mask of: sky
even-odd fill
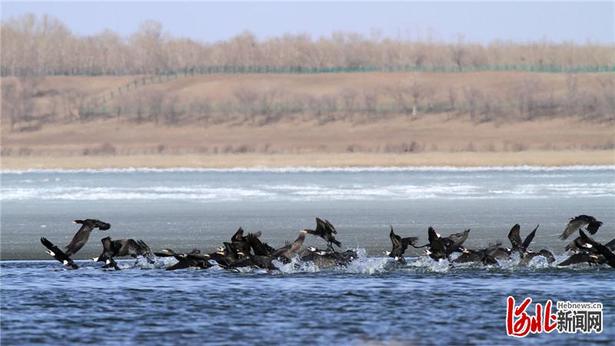
[[[455,41],[461,33],[466,41],[485,43],[495,40],[523,42],[540,40],[609,43],[615,43],[615,1],[595,2],[557,2],[553,1],[533,2],[488,1],[476,2],[459,1],[447,2],[258,2],[162,2],[140,1],[133,2],[117,1],[55,2],[1,1],[1,20],[30,13],[39,15],[48,14],[61,20],[75,33],[81,35],[93,35],[108,28],[126,37],[135,32],[143,21],[154,20],[161,22],[165,32],[177,37],[187,37],[204,42],[213,42],[227,39],[247,30],[262,39],[286,34],[306,33],[315,38],[326,36],[336,31],[357,32],[369,36],[375,33],[385,37],[409,39],[432,39],[442,41]]]

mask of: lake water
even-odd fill
[[[444,234],[472,229],[466,245],[473,249],[499,241],[508,246],[506,235],[512,224],[521,223],[523,236],[540,224],[532,249],[551,249],[561,262],[565,243],[557,238],[570,217],[590,213],[605,223],[594,238],[605,242],[615,237],[615,166],[552,169],[525,167],[510,169],[291,169],[269,170],[135,170],[2,172],[1,225],[2,344],[185,344],[194,342],[224,344],[380,344],[509,344],[515,342],[546,344],[612,343],[615,338],[615,271],[608,267],[559,268],[536,258],[527,268],[505,260],[499,267],[458,266],[430,261],[418,251],[408,251],[408,266],[395,267],[382,253],[390,249],[389,224],[402,236],[420,236],[419,244],[426,241],[426,228],[431,225]],[[344,246],[361,250],[361,258],[344,269],[322,270],[297,262],[274,272],[257,271],[227,272],[220,269],[169,272],[162,270],[171,260],[160,260],[154,265],[124,261],[120,272],[104,271],[87,259],[99,254],[101,237],[142,239],[156,250],[167,247],[184,251],[197,247],[207,252],[216,248],[240,226],[249,231],[263,230],[262,239],[277,247],[294,238],[300,229],[313,227],[316,215],[332,221]],[[602,334],[548,334],[513,340],[505,334],[505,298],[530,296],[535,300],[601,301],[604,305],[604,330]],[[59,263],[50,261],[38,239],[43,235],[59,245],[67,244],[77,229],[71,220],[94,217],[113,224],[108,232],[93,232],[89,242],[75,257],[83,267],[76,271],[63,270]],[[306,245],[324,246],[320,240],[308,238]]]

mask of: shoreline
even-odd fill
[[[403,154],[343,153],[268,154],[228,154],[206,155],[192,154],[172,155],[72,156],[6,156],[0,158],[0,170],[4,172],[24,170],[128,169],[269,169],[292,168],[413,168],[443,167],[458,168],[500,167],[516,167],[521,166],[544,167],[591,166],[608,166],[615,165],[615,150],[586,151],[576,150],[558,151],[487,152],[430,152]]]

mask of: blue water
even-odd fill
[[[513,223],[521,223],[523,236],[540,223],[532,249],[548,248],[562,261],[565,242],[556,239],[570,217],[586,212],[605,222],[595,238],[601,242],[615,238],[615,167],[602,168],[469,170],[338,170],[220,171],[210,170],[142,171],[2,172],[0,262],[2,345],[45,344],[186,344],[190,343],[245,344],[509,344],[518,342],[540,344],[612,344],[615,339],[615,271],[607,266],[559,268],[537,258],[527,267],[519,267],[514,260],[501,262],[498,267],[460,266],[433,262],[416,251],[408,251],[408,266],[397,267],[381,254],[390,248],[387,228],[392,224],[402,236],[419,236],[424,243],[429,224],[445,234],[471,228],[468,247],[480,247],[499,240],[508,245],[506,235]],[[101,237],[144,239],[155,251],[166,246],[185,251],[197,247],[208,252],[227,240],[239,225],[250,231],[263,230],[263,239],[277,247],[294,238],[299,229],[313,226],[315,216],[325,217],[335,224],[344,247],[359,248],[362,256],[346,268],[320,270],[308,264],[293,263],[273,272],[258,270],[227,272],[222,269],[163,271],[173,260],[160,260],[154,265],[124,261],[120,272],[103,271],[93,261],[79,261],[81,269],[67,272],[57,263],[49,260],[38,240],[42,235],[59,244],[66,244],[77,229],[70,220],[91,217],[112,223],[112,228],[104,233],[96,231],[76,258],[85,259],[99,254]],[[510,293],[519,299],[530,296],[535,300],[598,301],[604,303],[604,330],[603,334],[535,335],[518,341],[505,335],[505,299]],[[316,239],[308,239],[306,245],[324,245]]]

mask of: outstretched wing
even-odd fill
[[[452,234],[447,237],[447,238],[451,240],[452,244],[452,249],[455,249],[460,247],[467,239],[469,235],[470,229],[468,229],[462,232]]]
[[[272,247],[265,243],[261,242],[258,238],[260,236],[260,232],[256,234],[249,233],[246,238],[252,249],[255,255],[264,256],[268,256],[272,254],[275,250]]]
[[[298,252],[301,248],[304,242],[306,232],[302,231],[301,231],[298,236],[296,240],[291,244],[290,251],[293,254]]]
[[[529,234],[528,235],[523,242],[522,246],[522,250],[525,252],[533,240],[539,226],[538,224],[535,229]]]
[[[73,269],[77,269],[78,267],[73,261],[73,260],[54,244],[47,239],[41,236],[40,242],[48,249],[47,253],[63,264],[67,267]]]
[[[243,236],[244,230],[240,227],[235,233],[232,237],[231,240],[233,242],[238,242],[243,240]]]
[[[317,217],[316,220],[316,228],[313,232],[317,235],[323,236],[322,235],[326,234],[327,226],[325,222],[321,219]]]
[[[90,234],[93,229],[92,225],[87,224],[83,224],[74,236],[70,243],[66,247],[66,255],[70,256],[78,252],[87,242],[89,238]]]
[[[134,244],[135,248],[135,251],[140,255],[146,256],[148,257],[152,255],[152,252],[150,248],[144,241],[140,240],[136,240]]]
[[[414,245],[418,240],[418,237],[404,237],[406,238],[401,238],[402,247],[407,248],[410,244]]]
[[[337,234],[337,232],[335,228],[329,221],[325,219],[326,220],[324,220],[327,231],[334,234]]]
[[[402,244],[400,236],[394,233],[393,227],[391,225],[390,234],[390,239],[392,244],[392,248],[395,249],[401,247]]]
[[[560,236],[562,240],[566,239],[572,234],[583,227],[584,227],[590,223],[584,218],[578,217],[574,217],[576,218],[571,219],[564,230]]]
[[[439,234],[435,231],[435,229],[430,226],[428,229],[428,240],[431,244],[431,242],[440,238]]]
[[[510,241],[513,249],[515,250],[521,248],[522,244],[522,242],[520,234],[520,226],[519,224],[515,224],[511,229],[508,234],[508,238]]]

